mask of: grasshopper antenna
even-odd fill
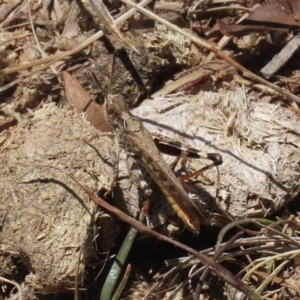
[[[105,102],[106,100],[107,102],[107,95],[106,97],[107,93],[104,90],[97,77],[93,71],[91,71],[91,74],[94,81],[100,90],[103,96]],[[99,65],[94,60],[89,58],[89,61],[96,66]],[[111,79],[110,77],[109,89],[109,93],[110,93],[111,87]],[[103,104],[102,100],[100,104]]]
[[[111,74],[109,88],[109,94],[111,94],[111,89],[113,77],[115,65],[116,57],[116,51],[114,51],[112,65]]]
[[[108,91],[108,94],[111,94],[111,90],[113,79],[115,65],[116,57],[116,51],[114,51],[113,57],[112,66],[110,74],[110,79]],[[98,86],[102,93],[106,101],[107,99],[106,94],[103,89],[97,77],[93,71],[91,73],[94,80]],[[89,59],[91,63],[97,65],[97,64],[93,59]]]

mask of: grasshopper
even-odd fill
[[[180,182],[161,155],[151,135],[141,122],[134,116],[130,112],[123,96],[119,95],[108,95],[107,99],[104,106],[105,110],[105,117],[108,123],[113,127],[117,134],[120,145],[124,147],[128,153],[132,153],[137,160],[147,171],[159,187],[180,219],[184,222],[185,226],[191,231],[198,234],[200,229],[200,223],[201,213],[197,207],[190,198]],[[204,157],[215,160],[215,164],[223,163],[220,155],[211,153]],[[192,156],[197,158],[205,156],[192,148]],[[169,152],[169,145],[161,142],[161,146],[164,148],[165,152]],[[173,142],[173,146],[177,147]]]

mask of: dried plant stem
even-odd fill
[[[32,33],[24,33],[19,35],[13,36],[13,37],[6,40],[0,43],[0,47],[12,41],[24,38],[30,35],[32,35]]]
[[[22,297],[20,287],[16,282],[9,280],[1,276],[0,277],[0,281],[7,283],[8,283],[15,286],[17,288],[18,292],[18,299],[21,300],[22,300]]]
[[[98,17],[102,23],[103,23],[107,30],[114,34],[117,38],[124,42],[124,44],[131,48],[133,51],[140,55],[139,51],[135,48],[133,44],[126,40],[126,38],[125,38],[117,27],[116,24],[110,14],[108,10],[102,1],[103,0],[90,0],[90,3],[94,9]]]
[[[73,180],[80,187],[81,187],[90,198],[94,202],[110,212],[117,216],[122,220],[131,225],[139,229],[140,231],[172,244],[186,251],[194,256],[217,276],[229,284],[247,295],[249,299],[256,300],[262,300],[262,298],[258,295],[250,288],[225,268],[213,260],[209,257],[181,243],[159,233],[147,227],[147,226],[133,218],[117,208],[109,204],[96,196],[88,189],[82,184],[72,175],[60,168],[56,166],[48,165],[42,165],[30,164],[30,166],[40,167],[45,168],[52,168],[57,170],[61,172]],[[29,166],[25,164],[21,164],[19,165]]]
[[[146,9],[139,4],[136,4],[129,0],[122,0],[122,2],[136,9],[140,12],[149,17],[165,25],[171,29],[179,33],[188,38],[193,42],[198,45],[203,47],[213,52],[218,56],[223,59],[230,64],[240,71],[246,76],[271,88],[277,92],[285,99],[290,101],[294,101],[300,104],[300,98],[285,90],[271,83],[255,74],[247,69],[225,54],[213,45],[191,33],[182,29],[175,25],[165,20]]]
[[[294,250],[293,250],[282,253],[277,254],[273,256],[265,257],[261,258],[263,259],[259,259],[256,261],[262,260],[262,261],[258,263],[251,269],[250,269],[244,277],[243,279],[245,280],[251,276],[254,272],[254,271],[267,264],[277,259],[282,259],[286,257],[288,257],[295,256],[300,254],[300,250],[298,249]]]
[[[4,76],[6,75],[30,68],[37,65],[45,64],[30,73],[26,74],[26,78],[41,71],[46,69],[54,63],[58,61],[63,60],[83,50],[89,45],[104,35],[103,31],[101,30],[92,36],[72,50],[50,56],[42,59],[27,63],[8,68],[2,70]],[[136,12],[136,8],[132,8],[127,12],[122,15],[117,19],[115,20],[115,24],[117,25],[125,21],[130,17]],[[0,93],[17,84],[22,82],[25,79],[22,77],[0,88]],[[142,8],[142,5],[147,5],[152,0],[144,0],[139,4]]]

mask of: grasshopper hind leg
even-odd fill
[[[148,200],[149,200],[152,195],[152,191],[149,187],[146,181],[145,181],[139,166],[135,159],[130,155],[128,155],[126,161],[127,169],[131,176],[131,180],[138,186],[142,194],[142,198]]]

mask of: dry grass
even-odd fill
[[[238,238],[223,252],[218,249],[227,242],[213,235],[208,245],[221,244],[216,248],[193,245],[200,251],[212,257],[219,253],[218,262],[227,263],[229,269],[266,299],[299,297],[299,249],[297,206],[291,211],[281,210],[299,194],[299,171],[300,145],[299,130],[298,63],[297,56],[269,81],[252,72],[262,67],[263,55],[276,46],[267,43],[269,36],[265,34],[228,37],[217,35],[210,37],[206,35],[214,26],[217,19],[229,16],[236,22],[245,18],[254,7],[250,1],[213,1],[205,7],[202,2],[189,6],[176,2],[156,2],[153,13],[145,7],[151,1],[143,1],[137,5],[127,0],[116,6],[113,15],[116,25],[123,24],[119,32],[140,54],[131,49],[112,34],[100,40],[104,31],[88,1],[14,1],[0,2],[0,65],[1,69],[0,160],[1,192],[0,215],[0,280],[4,299],[36,297],[38,293],[55,293],[74,288],[75,282],[87,287],[86,278],[93,280],[93,273],[87,274],[88,267],[102,251],[111,249],[119,231],[114,220],[94,205],[79,187],[58,171],[35,167],[47,164],[58,166],[71,173],[94,193],[110,188],[116,176],[116,164],[120,150],[116,140],[90,126],[100,116],[92,109],[89,113],[94,114],[88,123],[83,114],[75,114],[69,104],[65,105],[65,93],[76,97],[76,87],[71,82],[63,86],[62,72],[66,71],[75,75],[93,100],[101,100],[107,92],[122,93],[132,106],[152,94],[153,99],[149,99],[133,110],[153,135],[165,136],[202,151],[222,153],[224,162],[220,169],[220,183],[216,184],[216,170],[212,169],[196,179],[183,183],[203,213],[202,223],[207,226],[247,228],[245,238]],[[134,280],[126,294],[128,299],[138,299],[151,294],[166,300],[170,293],[189,300],[188,284],[195,292],[196,280],[204,269],[191,257],[167,261],[168,270],[155,273],[151,279],[157,282]],[[131,182],[126,166],[125,152],[121,152],[118,174],[118,184],[114,191],[114,204],[136,218],[139,211],[139,189]],[[173,211],[161,199],[154,204],[149,217],[149,224],[156,226],[174,217]],[[179,175],[203,167],[203,162],[183,160],[174,171]],[[217,281],[219,296],[225,299],[232,292],[230,288]],[[283,44],[294,34],[291,30],[287,33],[277,33],[277,44]],[[113,48],[117,49],[117,59],[111,88],[110,81],[113,60]],[[90,73],[95,73],[102,86],[100,93]],[[264,218],[271,217],[275,212],[280,219],[268,223]],[[204,288],[203,297],[208,300],[212,291]],[[177,223],[167,233],[176,235],[178,231]],[[11,279],[18,289],[11,289]],[[153,199],[161,198],[158,190]],[[234,220],[242,220],[238,225]]]

